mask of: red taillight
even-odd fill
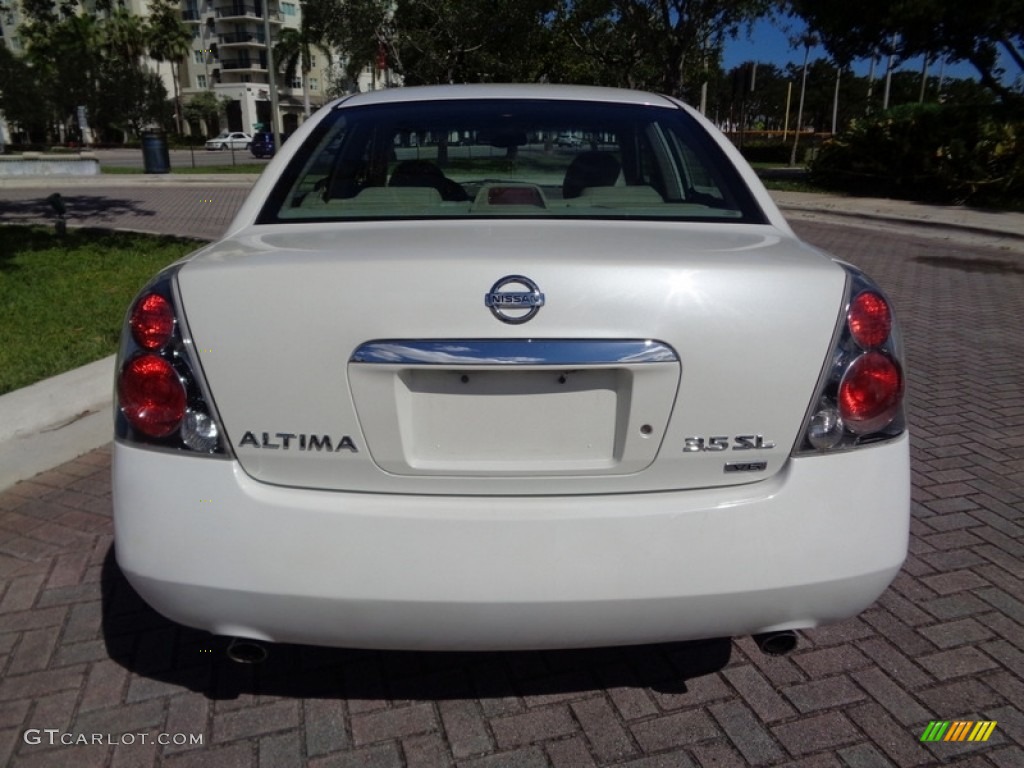
[[[867,352],[859,357],[849,366],[839,386],[838,401],[841,416],[847,428],[858,434],[866,434],[881,429],[891,422],[900,408],[903,389],[903,376],[900,367],[888,356],[879,352]]]
[[[154,350],[161,348],[169,342],[172,336],[174,328],[174,314],[169,302],[161,295],[154,293],[150,293],[141,298],[136,304],[131,314],[129,321],[133,338],[143,349]]]
[[[869,350],[880,348],[888,339],[892,329],[892,314],[887,302],[879,294],[869,291],[860,294],[851,302],[848,314],[848,323],[849,329],[855,341],[862,349]]]
[[[149,354],[131,359],[122,369],[118,382],[118,393],[121,410],[134,428],[151,437],[166,437],[175,431],[184,417],[187,403],[185,389],[177,373],[169,362],[155,355]]]

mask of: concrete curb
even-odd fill
[[[985,211],[957,206],[933,206],[908,201],[866,198],[844,198],[815,193],[799,193],[771,191],[772,198],[789,219],[828,220],[841,224],[878,228],[879,225],[929,239],[957,240],[969,246],[993,247],[1024,254],[1024,213]]]
[[[112,392],[115,358],[111,356],[87,365],[0,396],[0,490],[61,464],[110,441],[112,437]]]

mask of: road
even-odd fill
[[[1024,256],[1004,251],[824,221],[793,224],[803,237],[866,269],[895,300],[907,345],[913,470],[913,523],[909,558],[892,587],[859,618],[802,633],[799,648],[788,657],[766,658],[748,638],[703,644],[538,653],[426,654],[277,647],[263,667],[237,666],[222,658],[223,641],[169,623],[143,604],[118,572],[111,553],[109,449],[103,447],[0,495],[0,763],[29,766],[337,766],[501,768],[616,766],[906,766],[948,764],[1005,768],[1024,765],[1024,338]],[[112,209],[92,203],[104,223],[176,232],[212,231],[223,224],[200,221],[208,206],[193,189],[105,190]],[[921,743],[920,736],[931,720],[997,721],[986,743]],[[60,746],[62,736],[101,736],[101,743]],[[245,188],[216,188],[229,210]],[[160,735],[184,734],[185,744],[158,745]],[[58,741],[50,744],[43,729],[56,730]]]
[[[191,149],[169,149],[169,156],[171,169],[199,167],[242,165],[264,165],[270,160],[254,158],[248,150],[226,150],[208,151],[201,147]],[[143,154],[141,149],[98,149],[93,151],[99,160],[101,167],[143,169]]]

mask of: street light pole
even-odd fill
[[[787,81],[787,90],[784,125],[783,139],[784,143],[787,139],[788,133],[791,103],[793,81]]]
[[[266,51],[266,58],[268,73],[268,91],[271,105],[270,126],[275,150],[281,147],[278,114],[278,97],[271,36],[270,17],[270,0],[262,0],[263,22]]]
[[[837,120],[840,83],[841,69],[837,63],[837,68],[832,115],[832,134],[835,135],[837,130]]]
[[[894,66],[895,56],[895,48],[898,36],[894,34],[891,41],[887,65],[883,102],[882,109],[884,111],[888,109],[890,95],[892,74]]]
[[[705,50],[703,58],[703,66],[704,74],[700,92],[700,106],[699,110],[701,114],[706,116],[708,88],[708,68],[707,55]]]
[[[809,52],[812,43],[809,39],[805,39],[805,53],[803,67],[796,125],[793,145],[790,158],[789,166],[794,167],[796,163],[800,133],[802,126],[802,116],[806,86]]]
[[[875,69],[879,59],[877,51],[872,54],[868,81],[866,114],[870,114],[872,110],[871,107],[871,103],[875,78]]]

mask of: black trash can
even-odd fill
[[[142,134],[142,145],[144,168],[144,172],[148,174],[169,173],[170,167],[168,146],[165,134],[159,131],[147,131]]]

